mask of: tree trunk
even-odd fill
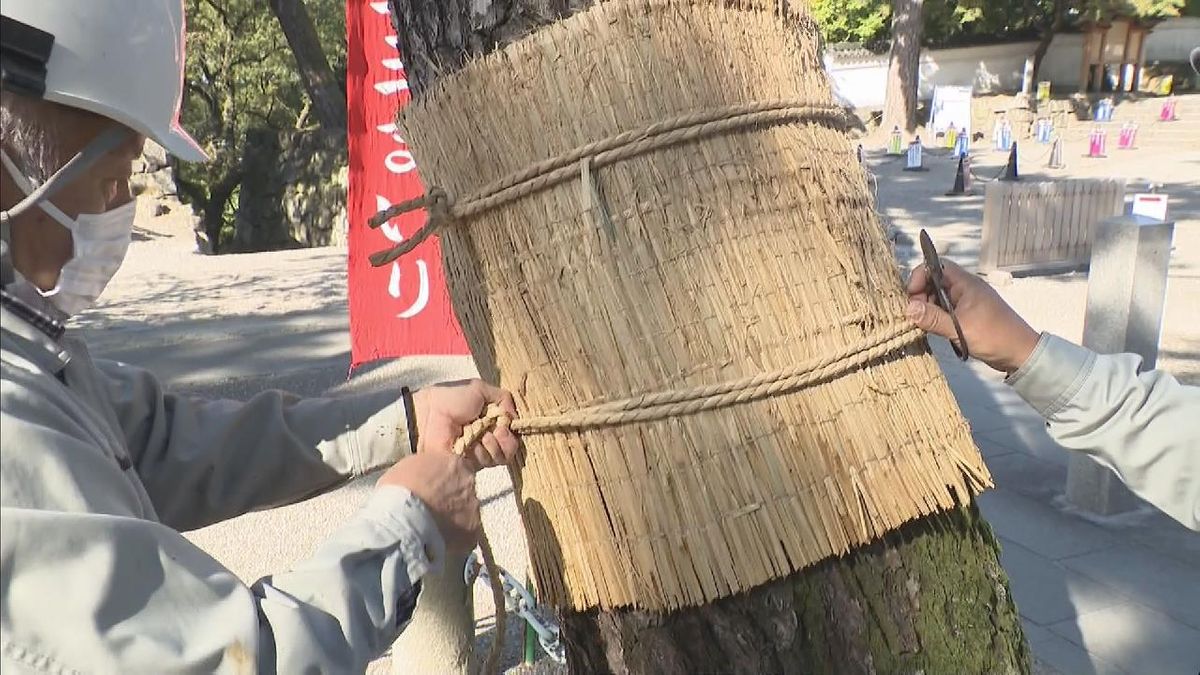
[[[278,20],[296,60],[303,84],[313,105],[313,109],[324,131],[340,134],[346,133],[346,99],[330,67],[304,0],[270,0],[269,5]]]
[[[561,617],[571,671],[583,673],[848,673],[1029,673],[1030,666],[1021,626],[997,557],[998,548],[990,529],[973,506],[916,521],[877,543],[749,591],[700,607],[680,610],[664,615],[628,609],[571,613]],[[437,79],[457,70],[468,58],[487,53],[590,4],[584,0],[390,0],[412,94],[419,98]]]
[[[1036,87],[1041,66],[1055,35],[1062,30],[1065,20],[1065,5],[1064,0],[1054,0],[1051,16],[1043,28],[1040,38],[1033,55],[1033,79]]]
[[[897,127],[910,132],[917,127],[917,97],[919,80],[920,50],[923,31],[922,12],[923,0],[893,0],[892,38],[885,96],[885,104],[880,129],[887,132]]]

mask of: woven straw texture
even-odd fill
[[[967,501],[991,480],[926,343],[904,322],[902,290],[859,166],[838,117],[815,114],[708,133],[593,167],[585,158],[571,177],[459,218],[439,231],[452,299],[483,376],[515,392],[523,418],[559,416],[631,398],[616,409],[654,405],[655,395],[697,388],[703,404],[544,429],[526,434],[527,464],[514,474],[540,596],[561,609],[630,606],[660,611],[705,603],[753,587],[869,542],[907,521]],[[459,197],[585,145],[688,115],[770,101],[828,109],[832,98],[817,56],[813,22],[752,5],[643,0],[603,3],[471,64],[409,107],[400,120],[421,161],[424,180]],[[832,354],[835,366],[761,395],[711,400],[735,383],[821,361]],[[859,352],[882,342],[877,354]]]

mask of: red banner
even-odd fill
[[[424,194],[413,157],[395,125],[396,111],[411,99],[386,1],[346,0],[349,184],[347,209],[349,220],[349,301],[353,367],[377,359],[411,355],[461,355],[470,353],[453,311],[446,288],[437,237],[430,237],[412,252],[387,266],[374,268],[367,259],[371,253],[389,248],[410,236],[425,222],[424,210],[401,215],[373,231],[367,225],[368,218],[388,206]]]

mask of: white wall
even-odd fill
[[[1036,41],[997,45],[921,51],[919,95],[921,99],[930,99],[934,87],[940,85],[972,85],[977,94],[1011,92],[1020,90],[1025,60],[1036,50]],[[882,108],[885,90],[888,56],[860,53],[838,53],[831,50],[826,52],[825,62],[839,100],[856,108],[869,110]],[[1191,48],[1200,44],[1200,19],[1184,18],[1169,20],[1157,26],[1146,41],[1146,61],[1186,61]],[[1049,80],[1057,91],[1073,91],[1077,88],[1082,56],[1082,36],[1078,34],[1057,35],[1049,48],[1038,79]]]
[[[1145,60],[1148,65],[1156,61],[1177,62],[1186,62],[1191,50],[1200,45],[1200,17],[1182,17],[1166,21],[1156,26],[1146,40]]]

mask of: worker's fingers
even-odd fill
[[[520,442],[516,435],[510,430],[510,421],[502,417],[498,422],[496,428],[493,433],[505,458],[505,463],[512,463],[518,455],[520,447]]]
[[[956,300],[958,296],[964,292],[973,282],[978,281],[978,278],[965,270],[952,260],[942,259],[943,277],[946,289],[952,300]]]
[[[927,268],[924,264],[920,264],[912,270],[908,279],[906,290],[910,296],[926,292],[929,284],[929,280]]]
[[[917,326],[926,332],[950,339],[956,339],[957,335],[950,317],[944,310],[934,304],[916,299],[911,299],[907,308],[907,315]]]
[[[481,437],[480,442],[487,454],[488,462],[488,466],[497,466],[505,463],[506,459],[505,454],[502,450],[498,441],[493,432],[487,432]]]
[[[480,391],[486,403],[499,406],[503,411],[511,417],[516,417],[517,415],[515,403],[512,394],[508,391],[484,382],[480,381]]]

